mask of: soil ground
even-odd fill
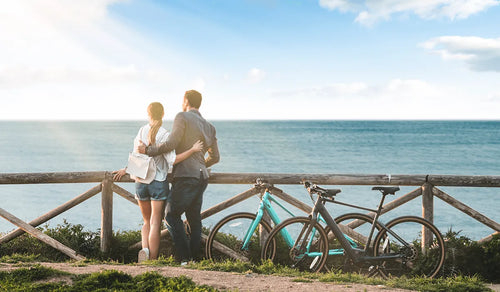
[[[409,291],[407,290],[390,288],[383,286],[375,286],[360,284],[345,284],[325,283],[314,280],[310,282],[294,282],[292,277],[284,277],[253,274],[245,274],[225,272],[195,270],[183,267],[135,265],[124,265],[92,264],[81,266],[76,265],[72,263],[49,263],[41,262],[40,265],[75,274],[86,274],[108,270],[116,270],[124,272],[134,276],[150,271],[154,271],[168,277],[176,277],[184,275],[190,278],[198,285],[207,285],[222,290],[237,291],[241,292],[246,291],[285,291],[289,292],[338,291]],[[11,264],[1,264],[0,270],[6,271],[16,269],[21,267]],[[70,281],[67,276],[60,279],[51,279],[51,281]]]

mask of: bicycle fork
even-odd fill
[[[314,255],[314,253],[309,253],[310,249],[314,242],[314,237],[316,232],[314,224],[305,224],[301,230],[296,240],[293,244],[290,250],[289,254],[290,258],[296,260],[296,263],[291,267],[294,267],[300,263],[307,257],[315,257],[315,258],[310,265],[311,269],[315,264],[321,255]],[[310,222],[315,222],[311,220]]]
[[[283,206],[273,199],[267,190],[262,197],[255,219],[250,227],[247,231],[245,235],[243,243],[241,249],[244,250],[248,250],[250,243],[252,235],[258,227],[264,215],[264,213],[266,210],[275,225],[280,222],[278,215],[274,209],[270,206],[270,201],[273,201],[277,203],[281,206]],[[291,241],[291,239],[288,240]]]

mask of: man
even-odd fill
[[[139,153],[146,153],[151,156],[169,152],[175,149],[176,153],[181,153],[189,149],[196,141],[201,140],[204,144],[203,150],[195,153],[185,160],[175,165],[173,169],[173,180],[171,193],[166,205],[166,220],[175,245],[176,259],[183,262],[193,259],[198,261],[201,245],[201,210],[203,194],[207,186],[208,174],[207,168],[219,161],[219,152],[217,143],[215,127],[209,123],[200,115],[199,108],[203,97],[198,91],[190,90],[185,93],[182,106],[183,112],[178,113],[174,120],[172,131],[166,142],[157,146],[147,146],[142,143],[139,147]],[[192,233],[188,241],[181,217],[184,211]],[[205,160],[205,153],[209,154]]]

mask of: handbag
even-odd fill
[[[144,179],[148,176],[148,172],[151,172],[149,168],[154,168],[154,162],[152,158],[147,155],[134,152],[129,153],[127,168],[126,171],[127,173],[140,179]]]
[[[126,171],[126,173],[130,174],[131,178],[138,182],[142,183],[149,184],[153,181],[156,174],[156,166],[155,162],[153,158],[147,155],[136,152],[130,152],[129,155]],[[143,128],[141,128],[139,136],[142,138]]]

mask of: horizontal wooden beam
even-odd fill
[[[300,184],[302,181],[307,180],[317,184],[328,185],[387,185],[410,186],[420,186],[427,182],[435,186],[489,187],[500,187],[500,176],[495,176],[479,175],[475,176],[453,175],[432,175],[384,174],[332,174],[292,173],[211,173],[208,183],[215,184],[254,184],[257,178],[261,178],[273,184]],[[100,182],[112,173],[108,171],[95,171],[93,172],[63,172],[41,173],[0,173],[0,184],[31,184],[54,183],[79,183]],[[128,175],[122,178],[119,182],[133,182]]]
[[[0,184],[36,184],[59,183],[97,183],[101,182],[105,179],[107,171],[95,171],[93,172],[58,172],[36,173],[0,173]]]
[[[317,184],[330,185],[421,185],[425,183],[426,175],[398,175],[398,176],[382,174],[320,174],[304,173],[300,174],[290,173],[212,173],[208,183],[219,184],[254,184],[257,178],[261,178],[272,184],[300,184],[304,181],[310,181]]]
[[[428,182],[435,186],[451,186],[474,187],[500,187],[500,176],[496,176],[478,175],[474,176],[456,175],[428,175]]]

